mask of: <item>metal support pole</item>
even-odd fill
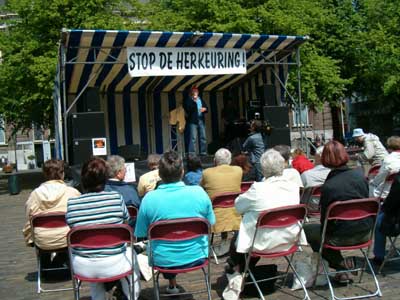
[[[343,106],[343,102],[341,99],[340,104],[340,110],[341,120],[341,124],[342,130],[343,140],[345,140],[345,130],[344,121]]]
[[[66,81],[66,58],[65,49],[63,43],[61,43],[61,69],[60,71],[62,79],[62,89],[63,115],[63,119],[64,135],[63,137],[64,141],[64,145],[63,150],[65,154],[65,160],[68,164],[69,163],[68,142],[68,136],[67,115],[67,102]]]
[[[301,112],[302,107],[301,90],[301,76],[300,69],[301,65],[300,58],[300,49],[301,48],[297,47],[296,52],[297,73],[297,78],[298,82],[297,86],[298,90],[298,100],[299,104],[298,107],[300,127],[301,143],[301,147],[304,151],[304,145],[303,126]]]

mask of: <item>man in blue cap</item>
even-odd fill
[[[364,133],[363,128],[357,128],[353,130],[353,137],[356,142],[363,146],[364,150],[362,153],[358,154],[358,159],[363,163],[370,163],[372,166],[381,164],[384,158],[388,155],[387,151],[380,141],[378,136],[371,133]]]

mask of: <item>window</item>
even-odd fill
[[[308,108],[306,105],[302,105],[302,108],[299,114],[299,109],[297,108],[292,111],[293,115],[293,126],[300,126],[301,123],[303,126],[307,126],[311,125],[309,123]]]
[[[0,144],[6,144],[5,128],[5,124],[3,119],[4,118],[0,117]]]

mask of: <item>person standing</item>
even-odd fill
[[[358,155],[358,159],[363,163],[369,163],[373,166],[376,165],[380,165],[384,159],[388,155],[387,151],[380,141],[378,136],[371,133],[364,133],[363,128],[356,128],[353,132],[353,137],[357,143],[361,144],[364,148],[364,151]]]
[[[208,108],[206,104],[199,96],[199,91],[197,87],[193,87],[191,91],[191,97],[184,102],[184,108],[186,115],[186,123],[188,124],[189,132],[189,140],[188,153],[196,153],[195,146],[198,135],[199,137],[200,151],[200,155],[207,155],[206,143],[205,122],[205,115],[208,111]]]
[[[246,140],[243,145],[243,149],[249,154],[251,164],[253,165],[256,171],[256,181],[262,181],[263,175],[261,169],[260,159],[265,150],[265,146],[263,137],[261,133],[262,125],[261,121],[257,120],[252,120],[250,127],[250,135]]]

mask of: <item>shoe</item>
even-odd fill
[[[166,291],[167,294],[179,294],[180,292],[180,291],[176,286],[171,288],[170,286],[167,286]]]
[[[221,240],[221,243],[218,245],[214,247],[214,251],[217,257],[223,256],[227,254],[229,252],[230,248],[230,241],[227,239]]]
[[[336,274],[332,279],[336,284],[341,285],[347,285],[353,283],[353,281],[348,273],[338,273],[340,274]]]
[[[380,267],[382,264],[384,259],[382,258],[381,258],[375,256],[372,260],[372,262],[376,267]]]

